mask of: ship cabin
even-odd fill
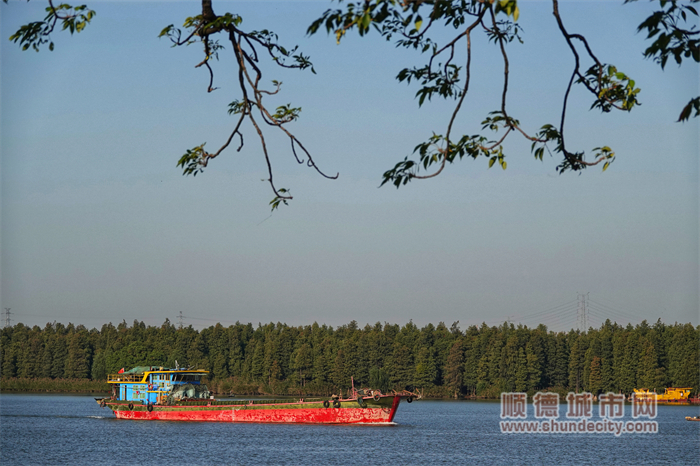
[[[107,382],[112,385],[112,396],[114,400],[130,401],[145,404],[161,404],[169,394],[189,384],[196,387],[200,385],[203,377],[207,375],[210,371],[202,370],[167,369],[163,367],[149,366],[141,366],[125,371],[121,371],[116,374],[109,374]],[[202,385],[202,389],[206,390],[206,386]]]
[[[663,394],[664,399],[671,400],[686,400],[692,391],[692,387],[670,387],[665,389],[664,396]]]

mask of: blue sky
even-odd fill
[[[100,327],[102,323],[140,320],[156,325],[183,312],[187,323],[199,328],[217,323],[282,321],[292,325],[391,322],[496,324],[508,319],[536,326],[534,314],[554,308],[538,317],[556,331],[576,327],[576,293],[587,293],[596,305],[588,322],[598,326],[602,317],[635,324],[644,319],[698,323],[698,118],[684,124],[674,123],[682,106],[699,91],[697,63],[669,64],[665,71],[641,56],[647,42],[635,29],[651,10],[647,2],[561,2],[561,12],[569,30],[585,34],[602,61],[613,63],[638,82],[642,105],[629,114],[588,112],[591,97],[578,88],[571,97],[567,145],[580,151],[607,144],[618,153],[617,161],[603,174],[597,166],[580,174],[556,174],[557,158],[534,162],[526,140],[508,139],[508,170],[488,169],[485,160],[463,160],[432,180],[378,189],[382,174],[433,132],[443,132],[454,102],[435,101],[418,108],[414,87],[394,80],[400,68],[421,63],[421,55],[397,49],[374,34],[364,38],[350,36],[340,45],[324,34],[306,38],[306,27],[331,4],[327,2],[213,2],[216,13],[240,13],[245,28],[275,30],[283,44],[297,45],[312,58],[317,74],[266,67],[266,79],[284,81],[277,104],[302,106],[301,120],[290,126],[324,171],[341,175],[329,181],[293,161],[287,141],[270,132],[268,138],[278,186],[290,188],[295,200],[270,216],[264,159],[249,126],[243,151],[228,150],[196,178],[185,178],[175,164],[185,150],[206,141],[209,149],[222,144],[233,126],[225,105],[238,96],[228,49],[215,66],[217,91],[207,94],[208,73],[193,67],[202,60],[199,46],[175,49],[157,35],[164,26],[198,13],[198,2],[87,2],[98,14],[82,34],[53,33],[56,51],[23,52],[7,39],[21,24],[43,17],[43,2],[0,4],[2,257],[1,306],[11,308],[14,322],[42,325],[53,320]],[[558,120],[561,101],[573,62],[551,14],[549,2],[524,2],[520,5],[525,44],[510,45],[511,76],[509,111],[530,131]],[[471,92],[458,122],[459,134],[476,134],[485,115],[499,106],[502,71],[494,45],[476,39]]]

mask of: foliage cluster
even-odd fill
[[[567,146],[569,99],[575,85],[592,99],[591,108],[606,113],[616,109],[627,113],[639,104],[635,81],[614,66],[599,59],[584,34],[569,31],[559,8],[559,0],[551,0],[552,15],[561,35],[553,38],[567,43],[570,57],[548,56],[547,60],[566,63],[573,57],[568,84],[562,86],[561,109],[554,122],[541,125],[539,131],[523,124],[508,111],[510,64],[511,43],[523,43],[524,35],[519,23],[520,9],[516,0],[337,0],[338,8],[329,8],[307,28],[309,36],[324,30],[339,42],[354,30],[362,37],[375,32],[398,47],[416,51],[423,57],[423,64],[398,70],[397,81],[418,84],[417,96],[419,107],[435,98],[455,101],[454,108],[445,128],[431,129],[432,135],[414,147],[414,160],[408,156],[384,172],[381,183],[400,187],[415,179],[431,178],[441,173],[447,165],[467,157],[486,161],[490,169],[497,161],[502,170],[507,168],[505,141],[510,134],[520,134],[532,143],[531,151],[535,159],[542,160],[545,152],[560,159],[557,171],[580,170],[600,164],[605,171],[615,159],[616,152],[602,143],[587,153]],[[213,9],[213,0],[201,0],[201,14],[185,18],[182,29],[171,24],[163,28],[159,36],[169,38],[174,47],[195,44],[202,46],[202,61],[195,66],[208,70],[207,92],[214,92],[214,65],[225,46],[230,47],[237,73],[226,76],[234,85],[237,95],[228,105],[228,113],[235,116],[230,133],[218,149],[208,152],[203,143],[186,150],[177,163],[185,175],[197,175],[237,139],[239,152],[244,146],[243,123],[250,123],[260,143],[267,169],[267,180],[275,196],[270,203],[272,210],[292,199],[289,189],[276,187],[264,129],[280,133],[288,138],[295,161],[313,168],[324,177],[335,179],[321,171],[307,149],[286,126],[299,118],[301,108],[288,104],[272,109],[264,98],[279,94],[281,82],[272,79],[272,87],[266,87],[263,72],[265,64],[314,72],[311,60],[295,47],[285,48],[274,32],[264,29],[260,31],[244,29],[242,17],[230,11],[218,16]],[[700,0],[658,0],[658,8],[637,27],[651,43],[643,53],[664,68],[670,57],[679,65],[685,60],[700,62],[700,31],[695,23],[699,14],[693,5]],[[457,117],[468,106],[467,95],[474,85],[471,81],[473,38],[482,33],[494,47],[487,52],[501,57],[503,77],[499,95],[494,95],[494,109],[485,116],[479,133],[466,133],[457,123]],[[72,34],[83,30],[96,14],[83,5],[77,7],[48,0],[47,17],[22,26],[9,38],[25,49],[39,50],[45,43],[53,51],[51,34],[58,22]],[[679,114],[678,122],[700,115],[700,96],[691,99]]]
[[[381,385],[383,389],[422,388],[428,394],[459,397],[463,396],[496,397],[503,391],[571,390],[578,391],[631,393],[633,388],[661,389],[668,386],[689,386],[697,394],[700,376],[700,328],[687,324],[666,325],[660,321],[651,326],[645,321],[635,327],[628,325],[624,327],[607,321],[599,328],[586,331],[552,332],[543,325],[533,328],[504,323],[500,326],[472,326],[462,332],[456,322],[449,328],[442,323],[419,328],[411,322],[403,326],[386,323],[360,328],[355,321],[336,328],[317,324],[295,327],[279,323],[254,326],[240,323],[226,327],[220,324],[198,331],[190,327],[178,329],[167,320],[161,327],[147,326],[142,322],[103,325],[100,330],[56,323],[30,328],[22,324],[3,329],[0,337],[3,385],[11,378],[86,379],[101,383],[109,373],[139,365],[188,366],[210,370],[212,382],[219,392],[242,390],[247,393],[306,394],[330,394],[349,388],[351,376],[358,385]]]

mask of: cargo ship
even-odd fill
[[[633,400],[638,402],[655,399],[657,404],[689,404],[691,400],[688,398],[693,388],[687,387],[667,387],[662,395],[643,388],[638,390],[634,388]]]
[[[144,420],[278,423],[343,424],[380,424],[391,425],[400,402],[403,398],[409,403],[422,396],[409,391],[393,391],[386,393],[368,388],[356,389],[353,380],[346,396],[335,395],[326,398],[270,399],[240,400],[216,399],[202,382],[208,371],[177,368],[173,369],[151,366],[140,366],[130,370],[108,375],[108,382],[112,387],[112,397],[95,399],[101,407],[112,409],[117,419]]]

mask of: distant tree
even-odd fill
[[[461,338],[457,338],[451,346],[447,360],[445,371],[444,382],[456,399],[462,391],[465,370],[464,363],[464,350]]]
[[[298,371],[299,379],[302,386],[306,385],[306,380],[313,363],[312,352],[311,348],[307,343],[303,343],[293,355],[291,367],[297,371]]]
[[[571,346],[569,362],[569,387],[575,387],[576,393],[584,389],[584,383],[585,353],[586,349],[582,338],[579,338],[573,331],[569,334],[573,342]]]
[[[2,377],[12,378],[16,376],[16,356],[12,342],[12,337],[14,333],[14,327],[9,327],[7,328],[3,328],[0,338],[0,347],[2,358]]]
[[[690,324],[676,324],[673,328],[673,334],[669,350],[669,372],[671,384],[678,387],[697,387],[700,376],[700,354],[697,349],[700,348],[700,326],[695,328]]]
[[[384,393],[389,391],[391,384],[388,374],[382,369],[375,366],[369,370],[369,386],[374,389],[377,389]]]
[[[332,374],[332,381],[336,387],[343,388],[348,387],[350,380],[346,377],[345,360],[345,356],[343,350],[339,349],[336,354],[333,365]]]
[[[65,361],[64,377],[69,378],[87,378],[90,373],[90,349],[87,344],[87,336],[85,331],[78,331],[69,336],[68,351],[67,357]]]
[[[470,395],[475,395],[479,379],[479,374],[478,370],[480,357],[478,341],[478,329],[475,327],[471,327],[467,332],[464,342],[464,364],[463,383],[465,388]]]
[[[386,360],[390,353],[390,349],[389,338],[382,327],[381,323],[377,322],[373,327],[366,327],[365,331],[362,336],[361,348],[366,355],[367,365],[369,367],[383,368],[386,364]],[[371,373],[370,378],[371,381]]]
[[[646,339],[642,339],[639,364],[637,368],[637,381],[636,386],[652,389],[657,388],[657,359],[656,352],[652,343]],[[660,384],[658,388],[662,388]]]
[[[492,338],[492,343],[487,354],[488,368],[488,377],[489,385],[496,387],[496,390],[500,392],[505,391],[506,380],[505,379],[505,368],[502,363],[503,349],[503,333],[495,333]]]
[[[105,380],[108,374],[107,372],[105,359],[104,355],[104,351],[98,349],[93,359],[91,371],[91,380]]]
[[[590,364],[590,368],[587,385],[588,391],[595,395],[596,395],[602,391],[601,361],[599,357],[595,356]]]
[[[409,347],[397,341],[395,341],[388,369],[392,385],[397,388],[403,388],[409,385],[412,385],[414,378],[414,366],[413,355]]]
[[[560,333],[552,335],[549,339],[550,343],[548,347],[549,354],[547,359],[548,363],[547,367],[548,371],[548,386],[555,387],[565,387],[569,386],[569,363],[571,351],[567,343],[566,335]]]
[[[606,392],[615,391],[616,385],[614,380],[613,363],[614,359],[613,354],[612,331],[613,327],[608,319],[602,327],[599,333],[600,337],[601,353],[600,351],[601,363],[601,377],[602,391]]]
[[[210,369],[208,358],[206,356],[208,349],[205,340],[199,332],[189,346],[187,353],[187,364],[202,369]]]
[[[230,375],[239,377],[243,375],[244,354],[241,341],[238,336],[234,333],[229,342],[229,359],[228,366],[230,371]]]
[[[526,353],[521,346],[518,350],[518,354],[516,368],[514,376],[514,390],[517,392],[523,392],[527,391],[528,387],[528,369]]]
[[[19,324],[13,334],[13,346],[16,357],[16,371],[18,377],[33,377],[33,365],[29,356],[29,342],[30,334],[28,327]]]
[[[213,377],[219,379],[223,379],[229,377],[228,360],[228,334],[221,324],[217,323],[206,337],[209,359]]]
[[[639,335],[633,331],[629,324],[623,354],[623,360],[619,379],[622,392],[627,394],[631,394],[637,385],[637,375],[641,352],[639,342]]]
[[[332,359],[332,350],[330,337],[326,336],[318,344],[314,346],[314,350],[312,374],[313,382],[320,385],[331,381]]]
[[[426,388],[432,387],[435,383],[437,376],[437,366],[430,347],[424,347],[419,347],[415,360],[415,367],[414,380],[413,384],[417,387]]]
[[[56,324],[56,328],[54,344],[50,350],[52,354],[52,361],[51,378],[64,378],[65,364],[68,354],[65,328],[61,323]]]
[[[267,383],[272,384],[277,382],[282,379],[282,371],[279,364],[275,358],[270,366],[269,371]]]
[[[262,380],[265,373],[266,373],[265,366],[265,351],[264,344],[258,341],[252,340],[253,348],[252,355],[252,359],[251,374],[253,379],[258,381]]]
[[[542,369],[543,364],[541,360],[541,347],[536,343],[542,340],[538,338],[533,338],[532,342],[528,342],[526,348],[525,352],[527,368],[527,390],[534,390],[541,387]],[[540,348],[540,352],[535,349],[533,348]],[[538,336],[540,335],[536,334],[534,335]]]

